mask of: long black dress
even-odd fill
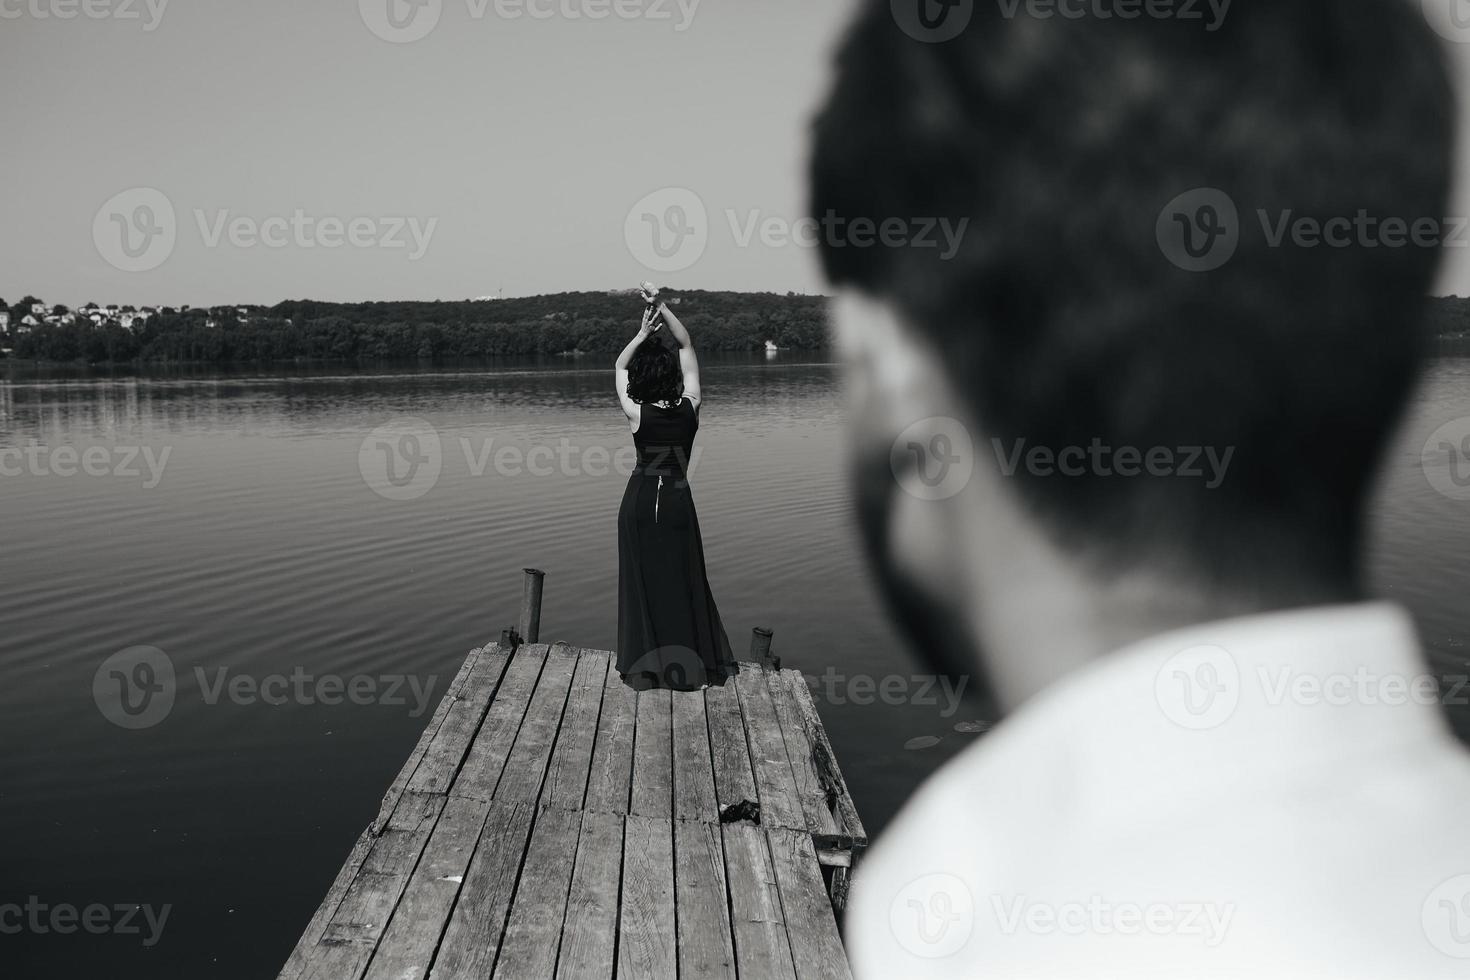
[[[702,542],[688,479],[688,467],[699,422],[697,409],[686,398],[670,408],[644,404],[634,440],[639,460],[626,488],[619,514],[619,609],[618,669],[633,686],[691,690],[706,684],[719,684],[734,671],[734,658],[707,579]]]

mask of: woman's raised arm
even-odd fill
[[[662,317],[677,345],[683,378],[685,396],[698,407],[702,397],[700,382],[700,370],[692,339],[686,327],[664,302],[657,306],[657,314]]]
[[[630,398],[627,391],[629,380],[628,371],[633,355],[639,347],[653,332],[652,326],[654,318],[650,311],[646,311],[639,332],[626,346],[615,361],[615,385],[620,404],[627,418],[634,420],[639,418],[640,410],[638,404]]]

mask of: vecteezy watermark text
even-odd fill
[[[1362,664],[1326,670],[1313,670],[1291,665],[1260,664],[1249,670],[1243,669],[1235,656],[1223,646],[1204,644],[1178,651],[1162,664],[1155,678],[1155,698],[1167,719],[1186,729],[1201,731],[1217,728],[1229,721],[1244,702],[1256,711],[1281,709],[1287,706],[1337,708],[1356,706],[1371,708],[1396,708],[1408,706],[1463,707],[1470,704],[1470,677],[1463,674],[1438,674],[1423,670],[1382,670]]]
[[[142,946],[150,948],[158,943],[172,909],[171,903],[155,909],[152,905],[127,903],[111,904],[91,903],[81,907],[68,903],[47,903],[38,896],[30,895],[24,903],[0,903],[0,934],[69,935],[79,931],[93,935],[143,936]]]
[[[502,478],[585,478],[628,477],[641,467],[636,448],[626,444],[613,449],[600,445],[578,445],[564,436],[556,442],[523,446],[511,443],[498,444],[493,437],[476,440],[462,436],[456,441],[469,476],[480,480],[492,474]],[[446,451],[436,427],[420,418],[402,416],[374,429],[359,446],[358,470],[368,488],[385,499],[399,502],[417,500],[433,490],[444,471]],[[667,475],[679,481],[694,475],[703,451],[699,446],[686,454],[681,448],[673,447],[651,454],[640,463],[645,473]]]
[[[1374,214],[1366,208],[1343,214],[1301,214],[1291,207],[1275,211],[1257,207],[1253,212],[1261,244],[1268,248],[1396,250],[1406,248],[1436,249],[1470,247],[1470,217],[1411,217]],[[1200,187],[1178,195],[1163,208],[1156,221],[1156,238],[1161,251],[1173,265],[1190,272],[1210,272],[1223,266],[1233,258],[1248,233],[1256,235],[1256,229],[1242,217],[1233,198],[1218,188]]]
[[[298,665],[289,672],[261,676],[235,671],[232,667],[193,668],[194,682],[204,703],[213,706],[225,701],[239,706],[340,705],[410,707],[410,717],[419,718],[430,708],[438,675],[421,678],[413,674],[343,675],[332,673],[315,674]],[[93,699],[101,714],[116,726],[132,730],[152,728],[169,717],[180,691],[172,658],[156,647],[133,646],[110,656],[96,670],[93,680]]]
[[[1024,932],[1036,935],[1165,936],[1196,938],[1207,948],[1217,947],[1224,940],[1235,912],[1235,905],[1206,902],[1116,902],[1095,894],[1084,900],[1063,902],[1032,901],[1025,896],[1006,897],[991,895],[991,904],[1000,932],[1008,936]]]
[[[67,478],[82,475],[94,478],[111,478],[141,480],[144,489],[155,489],[162,480],[172,447],[165,447],[158,453],[151,447],[115,447],[93,446],[83,449],[65,445],[52,447],[33,443],[26,447],[0,447],[0,478],[33,477]]]
[[[960,677],[957,683],[947,676],[890,674],[881,677],[865,674],[847,675],[829,666],[822,674],[808,678],[808,684],[825,703],[835,706],[850,704],[864,706],[876,703],[893,706],[939,706],[941,717],[949,718],[959,710],[969,677]]]
[[[1056,18],[1071,20],[1135,20],[1142,19],[1200,21],[1206,32],[1213,33],[1223,25],[1233,0],[996,0],[1003,18],[1010,19],[1025,16],[1042,20]]]
[[[675,34],[688,31],[702,0],[464,0],[465,13],[471,21],[481,21],[492,15],[501,21],[571,21],[638,20],[656,23],[672,23]],[[359,0],[359,13],[364,24],[371,33],[382,40],[397,44],[411,43],[429,36],[439,25],[445,9],[445,0]]]
[[[1235,447],[1218,450],[1214,447],[1189,446],[1140,448],[1127,446],[1115,447],[1104,444],[1100,438],[1094,438],[1088,446],[1068,446],[1057,449],[1041,445],[1028,446],[1026,439],[1017,439],[1007,448],[1001,439],[994,438],[992,444],[1002,475],[1012,477],[1023,468],[1030,475],[1040,477],[1056,476],[1074,478],[1086,476],[1135,478],[1142,476],[1202,479],[1207,489],[1216,489],[1224,482]]]
[[[43,21],[48,20],[70,21],[79,17],[91,20],[142,21],[143,32],[152,32],[159,26],[170,0],[0,0],[0,20],[15,20],[25,18]]]
[[[299,207],[287,214],[241,215],[228,208],[213,209],[193,208],[192,213],[202,247],[213,250],[226,245],[236,249],[340,249],[404,251],[408,261],[415,262],[423,258],[431,244],[439,219],[404,215],[344,216],[310,213]],[[126,272],[148,272],[161,266],[173,255],[180,233],[180,223],[172,200],[156,188],[138,187],[122,191],[105,202],[93,216],[93,241],[99,255],[113,267]]]
[[[824,215],[792,218],[751,208],[743,212],[732,207],[722,212],[728,236],[734,247],[744,249],[757,244],[765,248],[896,249],[930,250],[942,261],[951,261],[958,255],[971,221],[968,217],[842,216],[830,210]],[[625,242],[631,255],[645,268],[662,273],[685,271],[698,263],[710,245],[715,230],[703,198],[689,188],[671,187],[652,192],[636,202],[625,217]]]

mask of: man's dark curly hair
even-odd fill
[[[1336,579],[1355,575],[1372,477],[1420,369],[1422,299],[1431,288],[1439,251],[1424,247],[1375,247],[1373,240],[1316,248],[1272,241],[1266,219],[1436,218],[1445,213],[1455,139],[1455,104],[1442,50],[1414,4],[1397,0],[1280,0],[1236,5],[1216,31],[1188,19],[1124,16],[1124,0],[1096,0],[1103,17],[1008,16],[1001,5],[975,3],[971,21],[947,43],[923,43],[905,32],[888,0],[867,0],[841,51],[833,93],[816,121],[809,211],[815,218],[932,229],[939,218],[966,229],[954,254],[932,247],[847,247],[824,241],[821,255],[830,281],[887,301],[922,340],[943,352],[943,368],[996,445],[1233,448],[1228,477],[1217,489],[1187,478],[1118,479],[1101,470],[1068,480],[1016,471],[1019,494],[1070,547],[1124,564],[1157,554],[1253,590],[1268,589],[1266,569],[1311,568]],[[1202,273],[1174,265],[1161,248],[1161,224],[1205,215],[1202,207],[1170,209],[1197,188],[1226,195],[1238,209],[1238,246],[1227,262]]]
[[[650,338],[635,351],[628,368],[629,378],[627,393],[632,400],[640,404],[678,401],[683,395],[682,372],[677,352],[656,339]]]

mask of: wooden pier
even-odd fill
[[[843,978],[851,976],[837,926],[851,867],[867,840],[801,673],[749,662],[727,684],[698,692],[634,691],[623,683],[608,652],[526,642],[508,629],[503,640],[471,653],[280,974],[283,980],[391,980],[469,978],[604,980],[612,978]],[[539,607],[528,630],[539,630]]]

